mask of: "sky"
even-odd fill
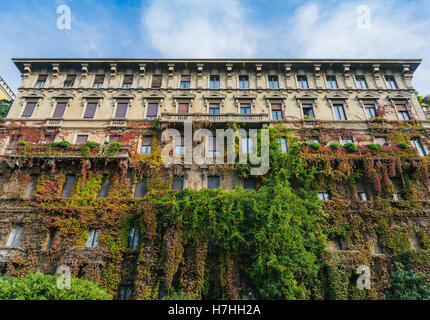
[[[389,59],[418,58],[424,60],[414,76],[414,87],[423,95],[430,94],[430,0],[404,0],[349,1],[329,0],[179,0],[38,0],[0,0],[0,9],[2,13],[2,22],[0,26],[0,74],[15,93],[20,83],[20,74],[12,62],[11,58],[314,58]],[[57,20],[63,16],[64,11],[57,13],[58,7],[64,5],[70,8],[70,29],[58,28]]]

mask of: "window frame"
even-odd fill
[[[269,75],[267,76],[268,84],[268,88],[271,89],[279,89],[279,76],[277,75]]]
[[[336,75],[326,75],[326,83],[327,89],[339,89],[337,81]],[[333,85],[334,82],[334,87]]]
[[[220,89],[220,75],[210,75],[209,78],[209,88],[212,89]]]
[[[23,231],[23,226],[14,226],[11,231],[9,235],[9,237],[6,243],[6,247],[13,248],[19,248],[19,244]]]
[[[239,85],[239,89],[245,89],[243,90],[250,89],[250,86],[249,75],[239,75],[238,77]]]
[[[297,88],[300,89],[309,89],[309,83],[307,75],[297,75],[296,78],[297,84]]]

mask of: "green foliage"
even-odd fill
[[[312,149],[315,150],[319,150],[321,148],[321,144],[319,143],[312,143],[308,146]]]
[[[381,150],[382,148],[383,147],[379,144],[373,143],[372,144],[368,144],[367,146],[369,149],[376,150]]]
[[[339,148],[340,148],[340,144],[338,142],[334,142],[329,145],[331,149],[335,150]]]
[[[3,99],[4,100],[0,100],[0,118],[5,118],[7,115],[9,111],[11,106],[11,102],[7,100]]]
[[[19,141],[19,145],[22,146],[28,145],[28,142],[24,141]]]
[[[71,287],[69,290],[65,289],[58,289],[57,284],[57,279],[55,276],[45,275],[39,272],[34,273],[28,273],[24,278],[8,277],[0,277],[0,300],[111,300],[112,296],[107,293],[96,284],[86,280],[71,278]]]
[[[397,146],[398,148],[405,149],[409,147],[409,144],[404,142],[400,142],[402,143],[398,143]]]
[[[92,141],[88,141],[86,142],[86,146],[87,146],[92,149],[97,148],[99,145],[99,143]]]
[[[347,151],[348,152],[355,152],[357,149],[356,145],[354,143],[348,142],[349,143],[345,143],[344,147]]]
[[[404,265],[398,262],[394,265],[396,265],[396,270],[392,273],[391,278],[391,283],[392,287],[390,291],[386,296],[386,300],[430,300],[430,288],[429,281],[425,279],[423,275],[412,270],[405,270]]]
[[[70,142],[65,140],[63,141],[62,141],[58,143],[58,147],[65,148],[69,148],[71,144],[70,143]]]

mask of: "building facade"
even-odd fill
[[[396,219],[390,217],[389,228],[398,228],[410,246],[402,249],[427,251],[430,218],[427,209],[428,192],[427,177],[428,134],[429,122],[412,86],[412,76],[421,60],[279,60],[263,59],[212,60],[70,59],[13,59],[22,76],[22,83],[9,113],[1,124],[0,151],[2,158],[0,225],[0,249],[1,273],[16,274],[22,270],[39,269],[52,274],[61,263],[70,266],[74,274],[103,284],[105,271],[113,261],[122,262],[116,273],[119,279],[113,286],[106,286],[119,297],[150,298],[136,288],[136,277],[142,276],[138,261],[144,252],[134,235],[135,229],[130,229],[131,245],[115,261],[111,252],[97,242],[104,228],[93,221],[82,238],[72,233],[59,238],[56,217],[71,214],[63,207],[55,211],[53,202],[79,201],[87,197],[96,201],[91,210],[104,205],[105,199],[141,199],[150,190],[221,188],[226,191],[240,188],[258,189],[265,183],[261,177],[243,178],[235,166],[184,164],[167,165],[160,162],[160,150],[164,143],[162,129],[176,128],[183,135],[174,139],[172,152],[180,157],[188,151],[183,136],[185,123],[190,123],[194,129],[242,128],[249,129],[274,128],[291,136],[277,140],[283,152],[287,152],[295,137],[308,161],[332,162],[333,170],[340,170],[347,161],[350,168],[369,168],[369,160],[376,171],[355,181],[353,189],[343,180],[344,189],[322,181],[319,196],[329,212],[352,207],[342,201],[348,199],[357,204],[355,217],[363,215],[361,223],[371,218],[362,203],[376,208],[386,192],[373,179],[394,180],[389,183]],[[363,227],[365,235],[353,241],[349,238],[331,234],[327,243],[327,251],[350,257],[364,252],[369,255],[368,262],[376,268],[376,290],[369,298],[380,298],[389,285],[387,273],[393,266],[394,248]],[[405,180],[399,171],[402,164],[405,172],[422,166],[427,174]],[[401,205],[402,201],[413,202],[414,214],[403,215]],[[159,294],[163,292],[163,275],[146,287],[156,287]],[[212,154],[220,152],[212,142],[205,145]],[[405,191],[409,181],[414,181],[417,190]],[[91,192],[86,189],[88,180],[97,185]],[[52,205],[49,210],[40,208],[44,200]],[[415,195],[408,198],[403,194],[408,192]],[[240,140],[241,149],[248,142]]]

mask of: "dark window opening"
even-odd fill
[[[134,76],[132,75],[125,75],[124,78],[123,85],[122,87],[127,89],[132,87],[133,81]]]
[[[184,177],[174,177],[172,183],[172,190],[176,190],[181,191],[184,189]]]
[[[99,230],[95,229],[90,229],[87,242],[86,245],[86,247],[96,247],[98,246],[98,242]]]
[[[74,83],[76,79],[76,75],[67,75],[66,79],[64,83],[64,88],[69,88],[73,87]]]
[[[49,230],[49,235],[46,247],[47,250],[51,249],[54,243],[55,237],[56,237],[57,229],[52,228],[50,229]]]
[[[66,177],[66,181],[63,187],[61,198],[69,198],[71,195],[73,188],[75,180],[75,176],[71,175],[67,175]]]
[[[152,82],[151,87],[154,88],[159,88],[161,87],[162,79],[162,75],[154,75],[152,78]]]
[[[84,114],[84,118],[94,118],[96,111],[98,103],[88,103]]]
[[[53,118],[63,118],[65,110],[66,110],[67,104],[68,103],[62,102],[61,103],[57,103],[55,110],[53,114]]]
[[[107,197],[109,192],[110,182],[110,177],[107,175],[103,175],[102,181],[101,184],[101,188],[99,192],[97,197],[100,198]]]
[[[208,180],[207,185],[208,183],[208,189],[215,189],[220,188],[220,176],[208,176]]]
[[[256,190],[256,186],[257,182],[255,178],[246,178],[248,179],[244,179],[244,187],[245,191],[247,189]]]
[[[135,226],[133,226],[130,230],[129,236],[128,247],[130,249],[134,250],[138,248],[139,244],[139,238],[140,234],[139,233],[139,229]]]
[[[134,196],[134,198],[144,198],[145,195],[147,190],[146,189],[147,185],[146,180],[146,178],[143,178],[138,181],[135,187]]]

